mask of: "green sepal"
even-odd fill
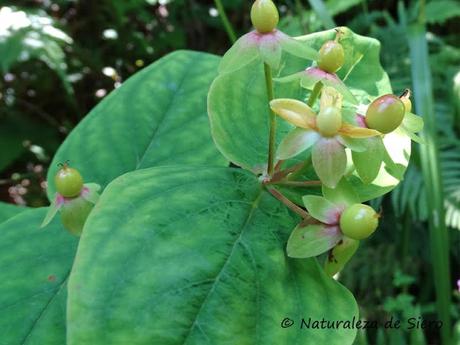
[[[409,112],[406,112],[402,122],[402,126],[403,126],[409,131],[414,132],[412,133],[417,133],[423,130],[424,126],[424,122],[422,117]]]
[[[352,158],[357,172],[359,176],[364,183],[368,184],[375,180],[379,173],[383,160],[385,151],[385,147],[381,138],[379,137],[374,137],[366,139],[367,149],[365,152],[360,152],[352,151]]]
[[[361,202],[358,195],[350,183],[344,178],[338,183],[335,189],[329,188],[323,185],[322,190],[324,197],[333,203],[337,205],[345,206],[349,206]]]
[[[291,158],[303,152],[312,146],[320,139],[320,135],[316,132],[312,130],[308,130],[300,128],[295,128],[284,137],[279,146],[277,152],[277,158],[283,160]]]
[[[287,245],[287,253],[289,257],[296,258],[307,258],[317,256],[333,248],[341,239],[343,235],[341,233],[338,226],[328,226],[324,224],[317,225],[297,226],[290,235]]]
[[[220,74],[229,73],[240,69],[251,63],[259,57],[259,51],[257,46],[250,41],[250,32],[237,40],[229,50],[225,54],[220,62],[218,70]]]
[[[347,163],[347,158],[345,148],[334,138],[321,138],[314,146],[312,152],[312,160],[315,171],[323,184],[331,188],[335,188],[337,184],[345,174]]]
[[[303,59],[313,60],[317,60],[319,57],[319,53],[304,42],[295,39],[288,36],[281,41],[282,49],[292,55],[299,57]]]
[[[340,211],[342,211],[340,207],[337,206],[330,201],[323,197],[315,195],[305,195],[302,199],[305,206],[310,215],[321,222],[326,224],[333,225],[338,224]]]
[[[326,274],[332,277],[337,273],[343,269],[346,264],[352,257],[356,252],[359,247],[359,241],[349,238],[344,236],[342,240],[331,250],[325,262],[324,267]]]
[[[58,200],[60,200],[58,193],[56,193],[50,205],[43,221],[40,226],[40,228],[42,228],[48,225],[53,219],[56,215],[58,211],[62,208],[63,204],[62,202],[58,202]]]
[[[321,82],[323,85],[331,87],[337,90],[343,96],[345,100],[355,105],[359,103],[355,96],[351,92],[348,88],[338,76],[321,70],[315,67],[311,67],[306,70],[302,73],[300,83],[302,87],[307,89],[312,90],[316,84],[316,83]]]
[[[61,210],[61,218],[63,226],[72,234],[76,236],[80,236],[87,218],[91,211],[94,206],[92,202],[87,201],[84,197],[78,197],[73,199],[66,201]]]
[[[101,188],[101,186],[95,183],[87,183],[89,184],[84,184],[84,187],[86,187],[88,191],[87,192],[82,194],[82,197],[86,200],[93,204],[96,204],[99,199],[99,192]]]

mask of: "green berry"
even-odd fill
[[[403,102],[405,109],[406,112],[411,112],[412,108],[412,103],[410,99],[411,93],[412,92],[408,89],[407,88],[399,98]]]
[[[340,228],[344,235],[352,239],[359,240],[365,239],[371,235],[376,229],[378,225],[378,221],[379,215],[369,206],[362,204],[354,204],[346,209],[342,214],[340,218]]]
[[[344,64],[345,56],[343,48],[341,44],[335,41],[329,41],[324,43],[319,52],[320,56],[318,62],[317,60],[318,66],[321,70],[331,73],[334,73],[340,69]]]
[[[367,111],[365,121],[368,127],[385,134],[392,132],[401,124],[406,111],[404,103],[397,97],[391,94],[387,94],[378,98],[371,103]]]
[[[323,136],[327,137],[331,137],[337,134],[342,125],[342,118],[340,110],[337,108],[332,106],[324,108],[326,109],[321,110],[317,117],[316,122],[319,131]]]
[[[253,5],[251,11],[251,20],[253,25],[258,32],[263,33],[268,33],[273,31],[277,27],[279,20],[279,14],[277,9],[273,1],[269,0],[256,0]]]
[[[79,172],[75,169],[71,168],[65,163],[57,173],[55,177],[55,182],[56,188],[58,193],[67,198],[71,198],[75,197],[79,195],[83,187],[83,179]]]

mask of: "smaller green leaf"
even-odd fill
[[[99,195],[98,192],[101,188],[101,186],[97,184],[93,183],[87,183],[89,184],[85,184],[86,189],[87,189],[85,193],[83,194],[82,195],[83,198],[93,204],[96,204],[99,199]]]
[[[307,258],[319,255],[334,247],[342,238],[342,234],[337,226],[315,225],[309,225],[304,227],[299,226],[294,229],[289,238],[287,246],[287,252],[289,257],[298,258]]]
[[[319,140],[320,136],[318,133],[312,130],[307,130],[300,128],[295,128],[283,139],[278,148],[277,153],[277,159],[285,160],[296,156],[309,148],[313,145]]]
[[[350,183],[344,178],[338,184],[334,190],[325,186],[324,185],[322,189],[324,197],[333,203],[339,205],[346,206],[358,203],[360,203],[359,197],[355,191]]]
[[[345,148],[334,138],[323,138],[314,145],[312,152],[312,161],[316,172],[323,184],[331,188],[335,188],[339,181],[344,175],[346,170],[347,158]]]
[[[356,168],[357,173],[364,183],[371,183],[378,175],[383,161],[385,148],[382,141],[381,137],[375,137],[366,139],[367,146],[367,150],[364,152],[352,152],[352,156],[353,162]]]
[[[333,225],[338,224],[341,212],[343,211],[343,208],[334,204],[325,198],[320,196],[312,195],[307,195],[302,198],[304,204],[308,211],[311,216],[325,224]]]
[[[343,269],[343,268],[356,252],[359,246],[359,241],[352,239],[348,238],[344,236],[342,240],[334,247],[327,258],[325,262],[324,268],[326,273],[331,277]]]

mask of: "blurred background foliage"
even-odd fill
[[[21,205],[40,206],[48,204],[44,191],[47,166],[59,145],[76,124],[102,99],[131,75],[167,53],[177,49],[191,49],[223,54],[230,44],[214,2],[201,0],[106,0],[92,1],[70,0],[0,0],[0,200]],[[449,236],[452,290],[454,298],[451,313],[454,320],[459,320],[460,287],[456,285],[460,277],[460,38],[460,1],[448,0],[417,1],[335,0],[278,0],[281,16],[280,28],[291,35],[300,35],[332,26],[348,26],[357,33],[377,38],[382,42],[381,60],[391,79],[396,94],[413,85],[406,21],[412,21],[423,10],[426,15],[427,32],[425,36],[428,43],[438,140],[446,216]],[[416,149],[411,159],[411,165],[402,184],[390,194],[373,202],[373,206],[385,210],[380,231],[363,246],[339,278],[355,293],[362,308],[362,316],[369,319],[385,320],[394,314],[402,318],[420,314],[427,319],[436,319],[435,297],[427,220],[430,213],[430,203],[427,197],[427,186],[422,176],[420,152]],[[392,330],[360,333],[356,344],[438,344],[439,330],[428,329],[423,331]],[[249,10],[252,1],[224,0],[223,5],[238,36],[250,30]],[[460,335],[460,323],[456,329]]]

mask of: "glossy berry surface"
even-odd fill
[[[334,73],[340,69],[344,65],[345,56],[343,48],[341,44],[335,41],[328,41],[322,46],[319,52],[320,56],[318,61],[318,66],[320,69],[329,73]]]
[[[71,168],[66,165],[64,165],[57,173],[55,177],[55,183],[57,192],[63,196],[67,198],[71,198],[75,197],[79,195],[83,187],[83,179],[79,172],[75,169]]]
[[[339,109],[335,107],[328,107],[322,110],[321,110],[317,117],[316,124],[320,133],[326,137],[331,137],[337,134],[342,125],[342,118],[341,113]]]
[[[251,9],[251,20],[253,25],[258,32],[263,33],[268,33],[273,31],[277,27],[279,20],[279,14],[277,9],[273,1],[269,0],[256,0],[253,5]]]
[[[367,111],[365,121],[368,127],[385,134],[392,132],[400,125],[406,112],[404,103],[396,96],[389,94],[378,98],[372,102]]]
[[[346,209],[342,214],[340,218],[340,228],[344,235],[352,239],[359,240],[365,239],[371,235],[376,229],[378,225],[378,214],[369,206],[362,204],[354,204]]]

